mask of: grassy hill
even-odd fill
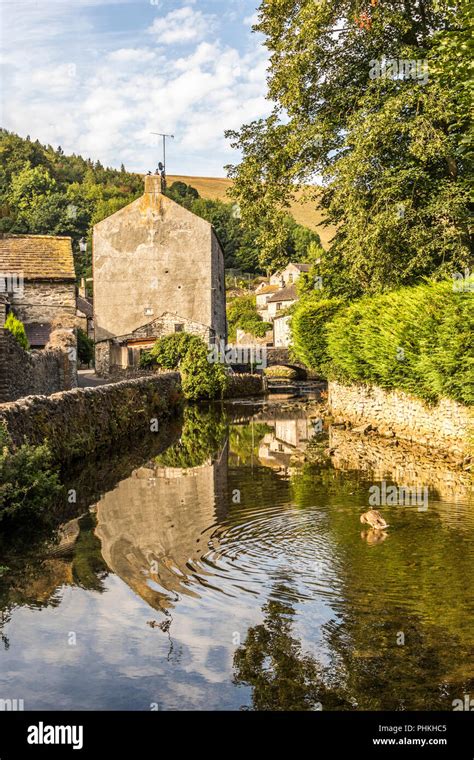
[[[322,213],[315,204],[307,201],[303,202],[294,201],[291,206],[291,212],[296,222],[313,230],[320,236],[321,242],[325,249],[329,248],[329,243],[335,232],[334,226],[322,227]],[[232,186],[232,180],[225,178],[202,177],[179,175],[168,175],[168,185],[175,181],[181,181],[194,187],[199,193],[202,198],[214,200],[217,199],[226,202],[230,202],[226,192]]]

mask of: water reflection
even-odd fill
[[[340,428],[314,429],[319,409],[244,406],[237,409],[188,407],[180,424],[171,425],[159,440],[146,440],[65,473],[65,485],[77,488],[76,515],[64,515],[67,529],[30,545],[10,546],[0,564],[10,567],[0,578],[1,625],[4,647],[1,656],[0,694],[9,695],[13,677],[29,709],[47,707],[90,709],[146,709],[155,701],[164,709],[451,709],[452,700],[474,689],[473,592],[472,581],[474,511],[467,473],[432,455],[374,437],[360,437]],[[361,530],[359,514],[368,507],[368,488],[382,478],[407,485],[421,483],[429,488],[429,510],[420,512],[416,507],[384,507],[388,531]],[[86,644],[74,650],[66,644],[69,631],[78,631]]]

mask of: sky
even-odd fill
[[[1,27],[0,38],[1,126],[6,129],[83,156],[117,168],[123,163],[128,171],[153,171],[162,156],[161,139],[150,132],[174,133],[167,146],[167,174],[225,177],[224,165],[238,160],[223,132],[269,114],[272,106],[265,98],[268,54],[261,35],[252,32],[258,0],[39,0],[0,0]]]

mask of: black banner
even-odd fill
[[[433,713],[408,712],[358,713],[312,712],[308,713],[232,712],[158,712],[130,712],[5,712],[0,714],[0,760],[14,760],[25,757],[92,758],[105,749],[109,758],[114,752],[123,757],[125,750],[157,753],[172,741],[176,742],[176,751],[182,754],[183,743],[200,750],[215,751],[218,746],[220,753],[255,750],[255,736],[267,751],[273,749],[280,751],[305,744],[314,756],[321,756],[323,749],[336,753],[347,752],[351,755],[362,752],[371,757],[453,758],[471,760],[474,756],[474,717],[471,712]],[[227,742],[216,737],[227,736]]]

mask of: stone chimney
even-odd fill
[[[162,194],[162,177],[159,175],[145,175],[145,185],[144,190],[145,194],[149,193],[154,195],[158,195]]]

